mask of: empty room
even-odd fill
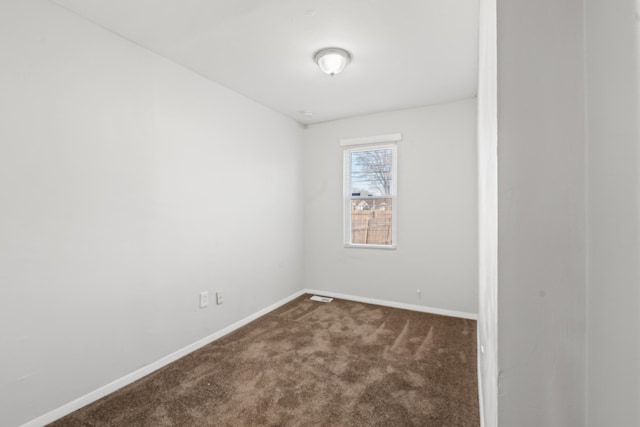
[[[2,149],[3,193],[11,202],[3,206],[3,259],[11,303],[3,308],[3,329],[14,344],[4,350],[1,425],[333,425],[480,425],[476,339],[478,296],[477,111],[478,49],[478,3],[473,1],[336,2],[261,1],[28,1],[2,2],[3,49],[11,58],[3,98],[13,100],[3,110],[7,127]],[[331,300],[310,300],[314,294]]]
[[[639,1],[633,0],[327,0],[0,0],[0,427],[77,426],[375,426],[591,427],[640,425],[640,295]]]

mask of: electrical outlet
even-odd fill
[[[217,305],[221,305],[223,302],[223,292],[221,291],[217,291],[216,294],[216,301]]]
[[[200,304],[200,308],[204,308],[208,306],[209,304],[209,298],[208,291],[204,291],[199,294],[200,299],[199,300]]]

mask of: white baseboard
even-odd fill
[[[444,309],[434,308],[425,306],[375,299],[325,291],[307,289],[306,293],[319,295],[359,302],[396,308],[441,315],[447,316],[474,320],[478,320],[478,315],[474,313],[470,313]]]
[[[36,418],[22,425],[22,427],[40,427],[52,422],[93,402],[125,386],[130,384],[155,371],[214,341],[230,333],[252,321],[270,312],[304,294],[306,290],[301,290],[291,295],[216,332],[200,340],[164,357],[159,360],[141,368],[66,404],[58,408]]]
[[[293,294],[202,339],[116,380],[62,406],[38,417],[22,425],[21,427],[40,427],[52,422],[132,383],[198,349],[230,333],[252,321],[272,311],[306,293],[315,294],[353,301],[435,314],[468,319],[477,320],[477,314],[434,308],[424,306],[374,299],[318,290],[303,289]]]

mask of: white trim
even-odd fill
[[[479,292],[478,307],[478,367],[481,427],[496,427],[499,423],[500,388],[499,383],[499,360],[498,343],[499,339],[498,308],[499,283],[498,222],[499,207],[498,176],[499,172],[498,141],[497,27],[496,0],[480,0],[479,16],[477,126],[478,230],[478,288]]]
[[[482,366],[480,353],[481,351],[481,343],[479,330],[477,326],[476,331],[476,337],[477,371],[477,376],[478,380],[477,383],[479,406],[480,424],[482,425],[479,427],[486,427],[485,415],[484,398],[484,392],[482,370]],[[480,317],[478,314],[478,325],[480,321]]]
[[[64,405],[40,416],[24,424],[20,427],[40,427],[50,423],[59,419],[66,415],[79,409],[142,378],[147,375],[205,346],[234,331],[256,319],[274,310],[300,296],[307,292],[303,289],[222,329],[208,336],[170,354],[156,361],[99,388]]]
[[[375,136],[340,139],[340,146],[348,146],[368,144],[387,143],[396,143],[402,140],[402,133],[394,133],[396,134],[379,135]]]
[[[425,306],[375,299],[325,291],[318,290],[306,289],[306,293],[313,294],[364,303],[390,307],[414,311],[434,314],[467,319],[474,320],[478,320],[478,315],[474,313],[470,313],[458,311],[436,308]]]
[[[359,244],[345,243],[344,246],[346,248],[372,249],[378,249],[395,250],[397,249],[397,245],[387,245],[365,244]]]
[[[476,314],[409,304],[361,297],[331,292],[307,289],[303,289],[226,327],[196,342],[174,352],[154,362],[101,387],[62,406],[25,423],[20,427],[40,427],[53,422],[126,386],[206,345],[219,339],[256,319],[305,294],[314,294],[347,300],[390,307],[467,319],[477,320]]]

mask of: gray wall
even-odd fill
[[[589,269],[588,308],[588,425],[593,427],[610,426],[640,426],[640,162],[639,113],[638,22],[636,18],[636,2],[632,0],[586,0],[586,5],[588,149]]]
[[[498,1],[499,251],[499,424],[506,426],[640,426],[640,186],[640,113],[638,1],[629,0],[543,1]]]
[[[470,99],[455,103],[365,116],[309,126],[304,135],[305,181],[305,207],[304,262],[306,288],[477,314],[477,204],[476,99]],[[402,133],[403,139],[398,145],[398,250],[343,248],[343,159],[339,139],[397,133]],[[421,288],[421,297],[415,292]]]
[[[584,426],[585,419],[586,224],[584,78],[583,0],[497,0],[498,68],[498,191],[499,381],[499,424],[504,427],[555,426]]]
[[[11,426],[26,422],[198,340],[301,289],[302,243],[301,128],[294,122],[74,16],[45,0],[3,0],[0,4],[0,51],[4,57],[0,71],[0,274],[2,294],[0,298],[0,426]],[[225,290],[225,304],[198,309],[198,292]]]

